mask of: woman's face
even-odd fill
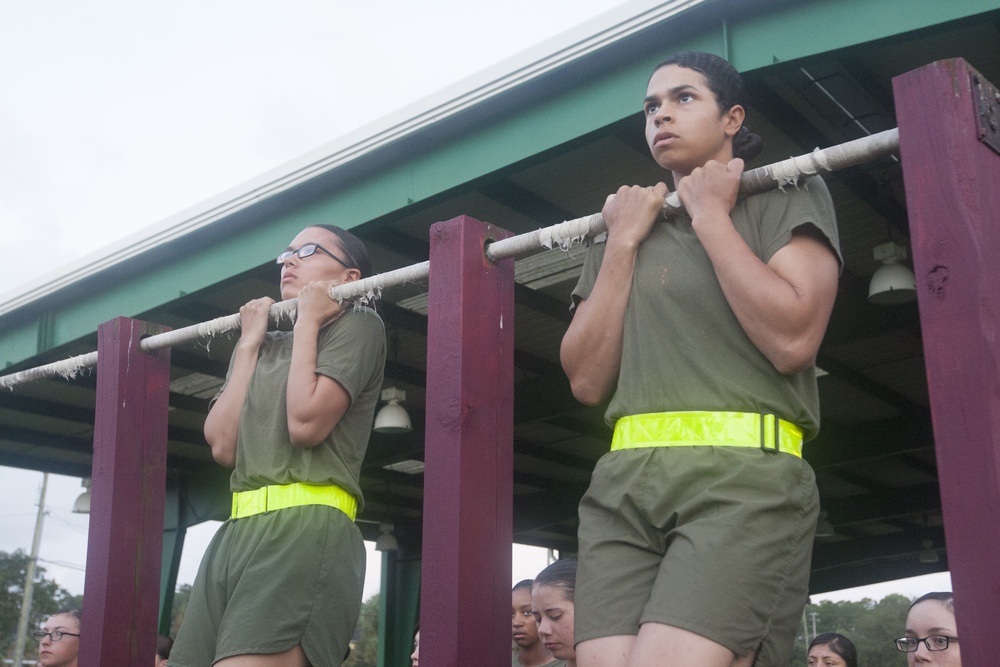
[[[420,633],[417,631],[414,638],[414,649],[410,657],[411,659],[411,667],[418,667],[419,653],[419,639]]]
[[[667,65],[655,71],[649,81],[643,109],[646,121],[646,138],[654,160],[662,167],[675,173],[675,178],[687,175],[710,160],[715,160],[726,164],[732,157],[732,139],[741,126],[744,115],[742,107],[736,106],[727,113],[721,113],[716,98],[703,75],[697,71],[676,65]]]
[[[38,664],[43,667],[76,667],[79,648],[79,638],[66,634],[58,641],[54,641],[48,636],[42,638],[39,643],[39,657]],[[76,618],[70,614],[57,614],[50,617],[41,628],[44,632],[62,631],[68,633],[79,634],[81,628]]]
[[[833,649],[829,643],[822,645],[817,645],[809,649],[807,667],[846,667],[846,661],[838,654]]]
[[[958,637],[954,613],[949,610],[945,602],[938,600],[925,600],[912,607],[907,615],[905,636],[921,639],[931,636]],[[920,641],[917,650],[906,654],[909,667],[919,666],[932,667],[961,667],[960,644],[952,640],[944,651],[929,651],[925,643]]]
[[[538,643],[539,639],[537,624],[532,612],[530,588],[525,587],[512,591],[512,637],[515,644],[522,648],[529,648]]]
[[[285,259],[281,269],[280,287],[282,300],[293,299],[306,284],[316,281],[334,281],[339,284],[355,280],[361,275],[357,269],[350,269],[342,263],[322,250],[317,249],[313,254],[303,259],[294,253]],[[340,245],[339,238],[331,231],[318,227],[308,227],[298,234],[289,245],[287,250],[295,251],[309,244],[316,244],[343,261],[350,262]]]
[[[532,610],[538,626],[538,634],[545,646],[554,657],[561,660],[575,660],[574,637],[574,603],[567,599],[563,589],[557,586],[537,585],[532,588]]]

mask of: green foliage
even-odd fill
[[[843,635],[852,641],[857,649],[859,665],[866,667],[901,667],[906,664],[905,657],[895,649],[892,640],[901,635],[904,627],[906,615],[911,600],[905,596],[892,594],[877,602],[866,598],[859,602],[836,602],[824,601],[817,605],[807,605],[804,612],[810,641],[813,637],[811,613],[816,613],[816,633],[835,632]],[[800,633],[797,638],[790,665],[795,667],[807,665],[807,644]]]
[[[24,551],[18,550],[13,553],[0,552],[0,655],[9,658],[15,643],[18,623],[23,600],[25,579],[30,558]],[[71,595],[56,583],[44,577],[45,569],[39,566],[35,570],[32,600],[32,607],[28,628],[29,632],[37,628],[48,615],[59,609],[69,607],[79,607],[82,603],[82,597]],[[34,656],[37,649],[37,643],[30,637],[25,647],[25,657]]]
[[[344,667],[376,667],[378,658],[378,633],[379,595],[376,594],[363,603],[358,623],[358,629],[355,634],[356,642],[354,641],[349,659],[344,663]]]

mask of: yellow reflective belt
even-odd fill
[[[801,457],[803,438],[801,429],[789,422],[779,419],[773,414],[733,412],[689,411],[681,412],[647,413],[622,417],[616,423],[611,447],[611,451],[634,448],[680,446],[709,446],[752,447],[772,451],[780,451]]]
[[[249,491],[234,493],[231,518],[238,519],[269,511],[304,505],[324,505],[333,507],[342,511],[354,522],[357,510],[357,499],[338,485],[313,485],[302,483],[295,483],[286,485],[272,485]]]

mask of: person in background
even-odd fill
[[[810,644],[807,659],[807,667],[858,667],[857,651],[853,643],[846,637],[837,633],[824,633],[816,636]]]
[[[39,654],[38,665],[42,667],[77,667],[78,661],[80,630],[80,609],[61,609],[48,617],[40,630],[35,631],[33,635],[39,642]]]
[[[512,636],[516,649],[512,659],[512,667],[561,667],[565,663],[555,659],[542,643],[539,636],[536,621],[532,611],[531,598],[532,580],[526,579],[517,583],[512,590]]]
[[[538,626],[538,633],[546,649],[556,658],[564,661],[568,667],[576,667],[576,662],[574,618],[577,561],[566,559],[554,562],[540,572],[533,581],[531,596],[532,611]]]
[[[906,653],[908,666],[943,667],[961,667],[960,647],[957,629],[953,594],[949,592],[930,592],[916,599],[911,605],[907,615],[904,636],[895,640],[897,650]]]
[[[173,641],[170,637],[162,635],[158,635],[156,645],[156,654],[155,667],[164,667],[169,656],[173,645]]]
[[[415,632],[413,644],[414,647],[410,657],[411,661],[411,667],[418,667],[419,657],[419,635],[420,637],[419,625]]]

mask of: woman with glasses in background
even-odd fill
[[[51,615],[45,622],[40,630],[34,632],[34,637],[39,641],[38,664],[42,667],[77,667],[79,648],[80,626],[80,609],[62,609]]]
[[[916,599],[911,605],[907,614],[905,635],[894,641],[898,650],[906,653],[908,667],[918,665],[944,667],[961,667],[960,647],[957,632],[953,594],[949,592],[930,592]]]
[[[374,311],[359,304],[339,303],[330,296],[330,288],[370,276],[371,262],[363,243],[347,231],[331,225],[312,225],[302,230],[278,256],[281,299],[298,299],[293,331],[268,331],[271,297],[252,300],[240,308],[241,332],[223,387],[213,401],[203,429],[217,463],[234,468],[229,485],[234,493],[232,516],[221,527],[204,555],[168,665],[172,667],[338,667],[348,647],[360,610],[366,558],[362,537],[353,519],[363,505],[359,477],[383,378],[386,346],[383,322]]]

